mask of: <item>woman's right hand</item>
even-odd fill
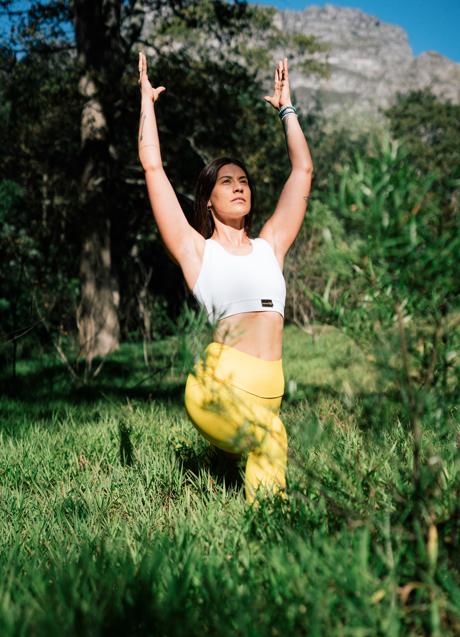
[[[148,78],[147,69],[147,62],[145,54],[143,52],[139,52],[139,83],[142,97],[145,97],[152,100],[154,102],[159,98],[160,94],[166,90],[165,86],[160,86],[156,88],[152,87],[152,86]]]

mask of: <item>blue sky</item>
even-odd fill
[[[328,4],[359,9],[376,17],[383,21],[399,25],[407,32],[410,44],[415,55],[428,50],[434,50],[448,57],[454,61],[460,63],[460,0],[355,0],[343,1],[339,0],[326,2],[319,0],[312,2],[305,0],[258,0],[250,4],[264,4],[274,6],[280,9],[292,9],[301,10],[312,5],[321,6]]]

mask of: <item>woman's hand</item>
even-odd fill
[[[290,91],[288,73],[288,61],[286,57],[284,60],[278,62],[275,72],[274,85],[274,92],[273,96],[265,96],[264,99],[276,109],[279,109],[284,106],[291,105]]]
[[[156,88],[153,88],[148,78],[147,71],[147,62],[145,54],[143,52],[139,52],[139,83],[140,87],[142,96],[151,99],[154,103],[158,98],[161,93],[167,89],[163,85]]]

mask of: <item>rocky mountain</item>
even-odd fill
[[[398,92],[404,93],[410,90],[429,87],[439,97],[456,103],[460,102],[460,65],[435,52],[427,52],[415,57],[409,45],[407,35],[401,27],[383,22],[359,10],[326,5],[322,7],[310,6],[302,11],[282,10],[275,14],[275,24],[288,33],[299,33],[315,36],[320,42],[330,44],[329,53],[320,55],[321,59],[327,59],[330,69],[330,77],[321,79],[305,75],[294,69],[290,75],[298,104],[308,109],[319,102],[328,121],[333,125],[342,124],[359,128],[368,127],[382,120],[381,109],[390,105]],[[283,55],[286,51],[276,51],[275,56]]]

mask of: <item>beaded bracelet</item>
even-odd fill
[[[293,114],[297,115],[297,113],[296,108],[292,105],[286,105],[279,110],[279,116],[282,121],[287,115]]]

